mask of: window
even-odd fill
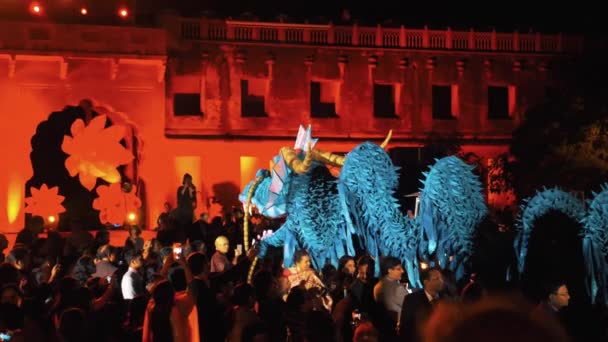
[[[373,103],[374,117],[379,118],[397,118],[395,100],[396,95],[394,86],[390,84],[374,84],[373,89]]]
[[[488,86],[488,119],[510,119],[509,96],[509,87],[493,86]]]
[[[433,119],[443,120],[446,119],[454,119],[456,113],[453,112],[454,107],[452,95],[452,87],[448,85],[447,86],[437,85],[432,85],[432,115]]]
[[[311,117],[316,118],[334,118],[338,116],[336,112],[336,102],[339,86],[337,82],[310,82],[310,105]]]
[[[173,97],[173,110],[174,116],[198,116],[202,114],[200,108],[200,100],[201,98],[199,93],[176,93]]]
[[[266,117],[267,115],[265,111],[265,96],[267,79],[253,79],[249,80],[241,80],[241,117]]]

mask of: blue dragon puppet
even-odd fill
[[[389,255],[397,257],[402,261],[412,285],[420,287],[418,264],[420,254],[423,259],[439,253],[439,265],[462,272],[469,255],[474,228],[486,212],[479,182],[469,166],[456,157],[449,157],[436,163],[427,174],[421,200],[421,214],[415,219],[406,218],[401,212],[394,194],[398,184],[398,169],[384,150],[391,137],[391,131],[381,145],[365,142],[357,146],[345,156],[314,149],[317,139],[312,139],[310,126],[306,130],[301,126],[294,148],[284,147],[274,159],[270,170],[259,170],[254,181],[250,182],[239,197],[247,209],[251,204],[257,207],[261,214],[272,218],[286,216],[286,221],[275,233],[260,243],[259,257],[264,257],[268,246],[284,247],[284,265],[288,267],[293,263],[292,257],[296,249],[307,249],[316,268],[322,267],[328,260],[335,266],[342,255],[355,255],[354,236],[365,251],[378,261],[381,255]],[[326,165],[342,167],[338,179],[332,176]],[[245,228],[245,246],[247,250],[247,228]]]
[[[586,289],[593,302],[600,296],[608,303],[606,280],[606,246],[608,226],[608,187],[604,185],[600,193],[594,193],[594,198],[588,202],[588,208],[586,212],[581,201],[570,194],[558,188],[543,189],[534,196],[523,201],[520,216],[517,223],[518,232],[514,244],[517,260],[518,271],[521,275],[526,267],[526,257],[528,253],[528,243],[536,220],[552,210],[561,212],[582,225],[581,238],[582,247],[585,264],[586,280],[585,278]]]
[[[608,305],[608,263],[606,262],[608,258],[608,184],[603,184],[599,193],[593,193],[592,199],[588,201],[588,207],[585,216],[582,221],[583,227],[583,251],[585,260],[587,275],[587,288],[593,302],[599,297],[603,299],[605,305]]]
[[[424,172],[423,188],[420,197],[420,211],[418,216],[420,229],[418,252],[423,259],[436,261],[441,269],[450,269],[458,280],[464,277],[473,249],[474,240],[476,229],[487,213],[487,207],[482,192],[482,184],[474,173],[474,166],[467,164],[456,156],[449,156],[437,160],[428,172]]]

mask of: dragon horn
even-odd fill
[[[314,160],[327,164],[334,166],[343,166],[345,160],[345,156],[325,151],[314,149],[312,152]],[[392,130],[389,131],[385,139],[380,146],[382,149],[386,149],[390,140],[392,137]]]
[[[392,128],[388,133],[385,139],[380,146],[382,149],[386,149],[387,146],[392,136]]]
[[[311,151],[313,152],[313,159],[320,162],[334,166],[343,166],[345,160],[345,156],[315,149],[315,150]]]
[[[305,157],[303,161],[298,158],[296,153],[294,149],[287,147],[283,147],[280,152],[282,153],[285,161],[289,168],[290,168],[295,172],[299,174],[303,174],[307,172],[312,165],[312,152],[310,148],[311,144],[309,142],[307,152]]]

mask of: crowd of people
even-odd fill
[[[313,269],[309,255],[303,249],[296,252],[293,267],[284,268],[282,250],[271,250],[269,256],[259,262],[251,283],[247,282],[249,268],[257,250],[242,251],[243,214],[238,210],[209,222],[204,214],[196,223],[184,225],[168,204],[167,211],[160,215],[155,238],[145,242],[138,227],[132,226],[123,246],[110,246],[109,231],[99,229],[94,236],[75,223],[66,238],[52,231],[40,236],[43,221],[34,219],[19,235],[0,268],[0,341],[341,341],[452,341],[475,340],[566,341],[569,337],[560,320],[560,312],[569,302],[567,283],[551,283],[547,288],[545,299],[535,307],[512,296],[507,300],[492,296],[480,281],[473,279],[460,291],[448,272],[429,267],[421,271],[423,289],[410,289],[400,260],[389,256],[379,261],[380,271],[376,272],[377,261],[366,255],[342,257],[337,268],[328,264],[318,270]],[[272,227],[271,222],[255,215],[251,220],[251,236],[255,236]],[[0,239],[0,248],[8,245]]]

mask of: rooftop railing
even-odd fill
[[[179,18],[179,38],[187,40],[232,41],[243,42],[256,42],[313,45],[392,48],[399,49],[463,50],[509,52],[538,53],[555,53],[581,51],[583,42],[582,37],[558,34],[548,35],[540,33],[509,33],[464,31],[420,29],[412,29],[402,26],[398,28],[374,27],[321,25],[223,20]]]

